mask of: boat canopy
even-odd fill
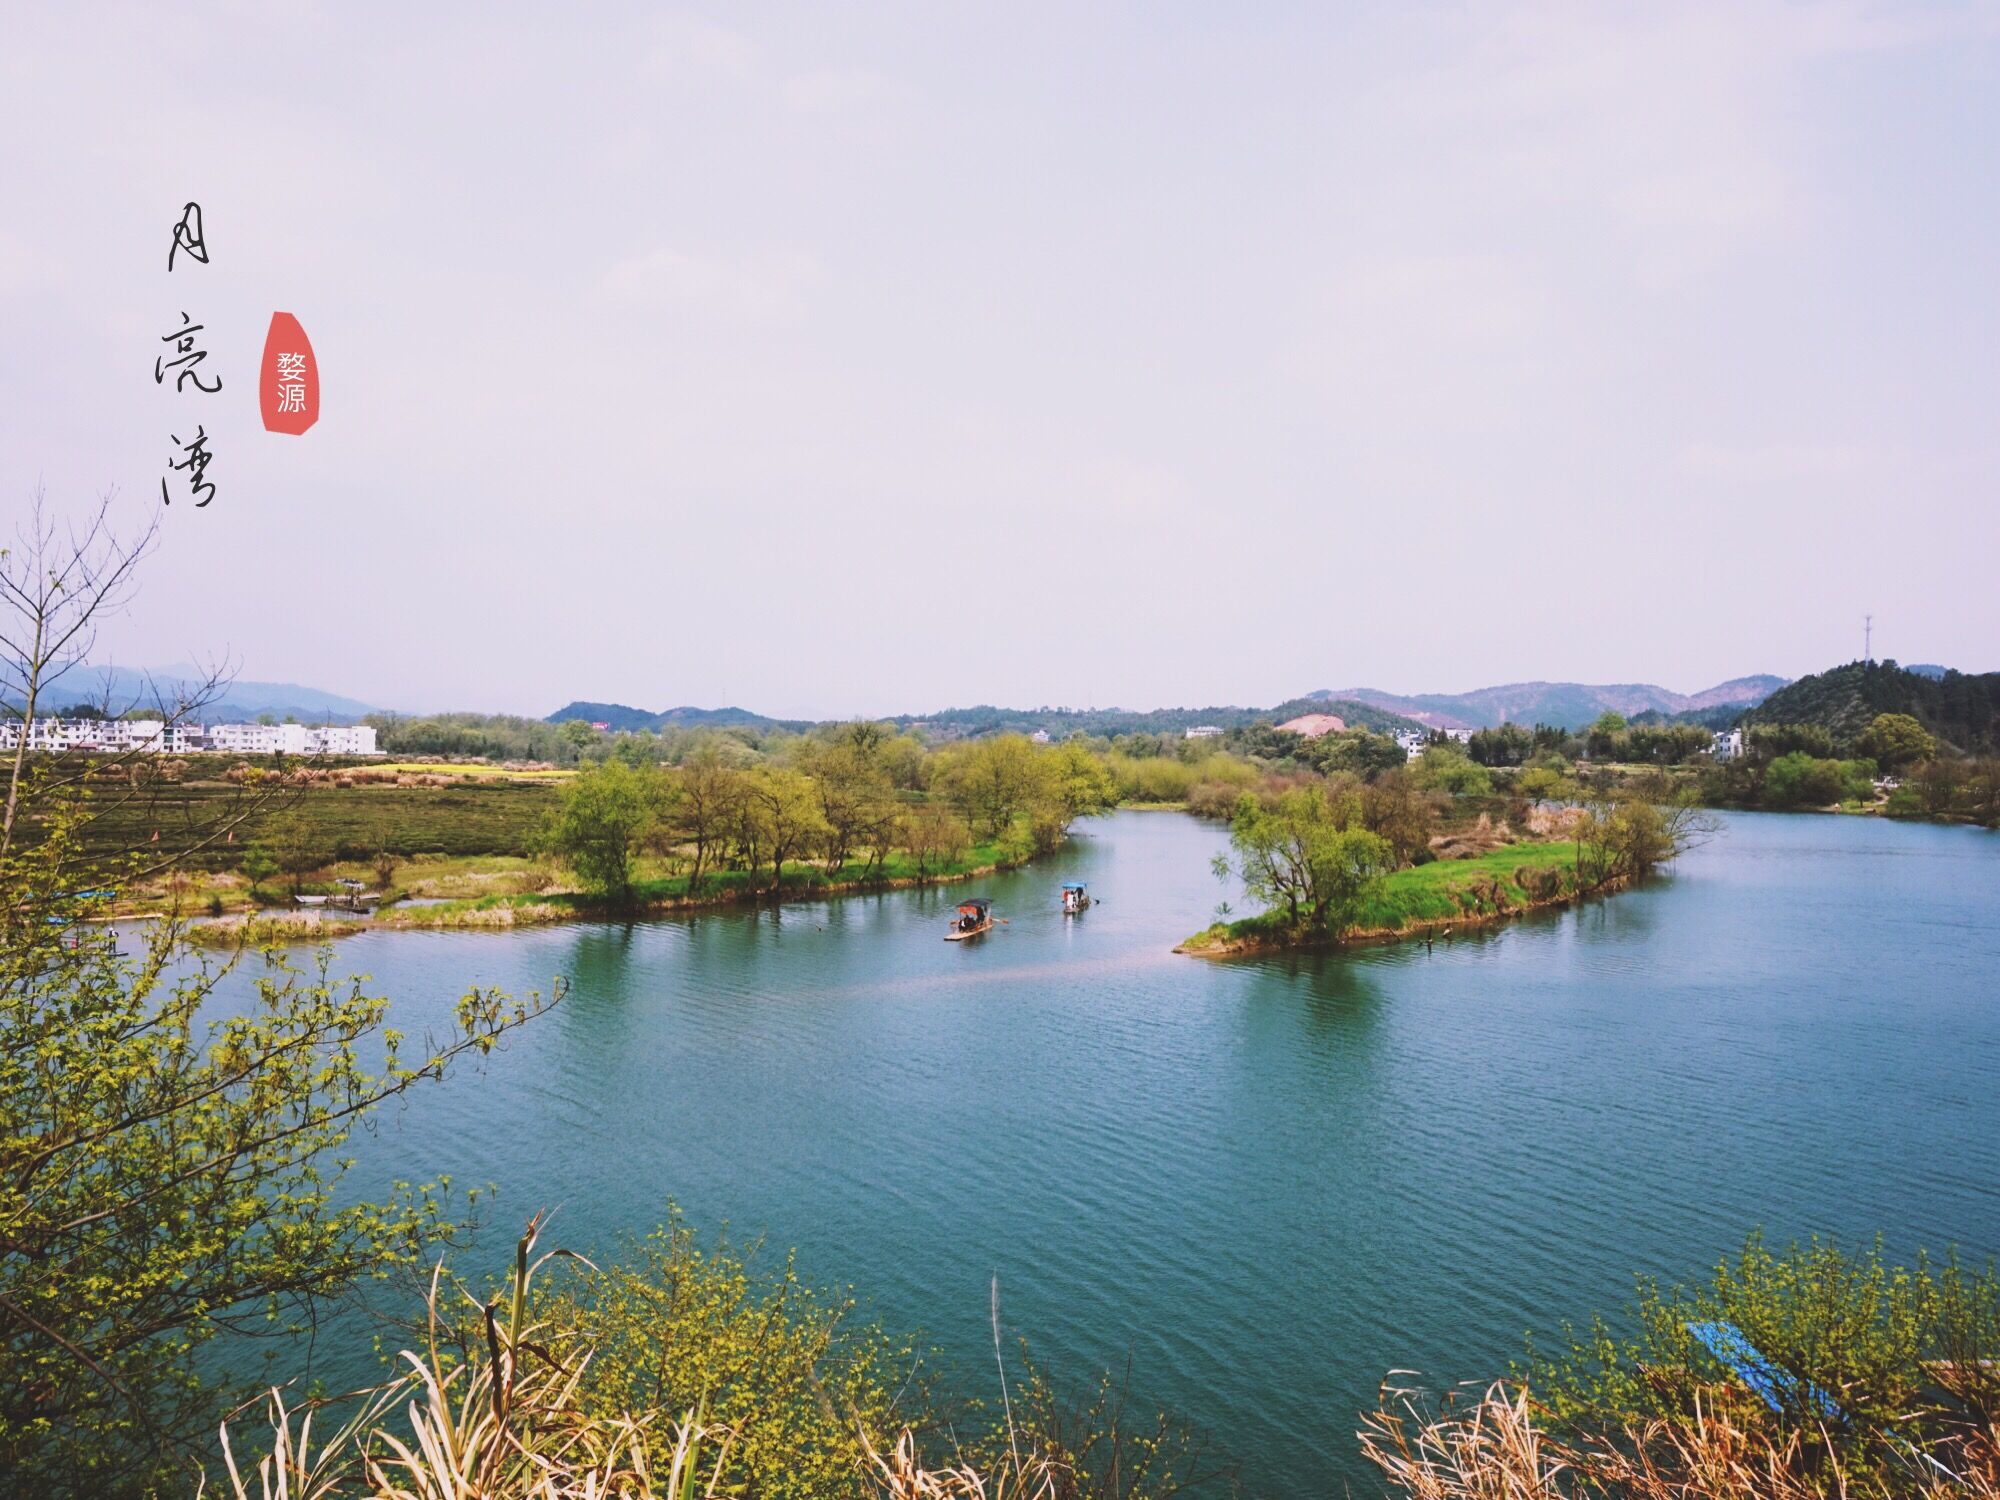
[[[1066,891],[1076,891],[1080,892],[1086,889],[1085,883],[1077,881],[1063,882],[1062,889]]]
[[[983,898],[974,898],[959,903],[958,910],[962,913],[984,916],[990,907],[990,900]]]

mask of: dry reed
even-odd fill
[[[1975,1432],[1942,1457],[1906,1445],[1899,1470],[1862,1478],[1846,1472],[1825,1433],[1811,1442],[1803,1432],[1775,1433],[1733,1421],[1713,1401],[1698,1401],[1691,1419],[1637,1424],[1601,1437],[1562,1442],[1543,1428],[1528,1394],[1496,1384],[1471,1403],[1431,1407],[1418,1392],[1385,1386],[1376,1410],[1365,1415],[1359,1437],[1363,1455],[1382,1472],[1394,1492],[1418,1500],[1704,1500],[1862,1500],[1866,1497],[1906,1497],[1910,1500],[2000,1500],[2000,1447],[1991,1431]]]
[[[594,1413],[581,1397],[591,1350],[527,1319],[532,1281],[548,1261],[569,1251],[534,1254],[543,1219],[538,1214],[521,1239],[506,1292],[476,1306],[478,1336],[468,1342],[440,1309],[444,1280],[441,1263],[428,1288],[425,1348],[401,1352],[405,1373],[379,1387],[327,1401],[288,1406],[279,1389],[266,1395],[269,1449],[253,1460],[237,1458],[227,1421],[220,1432],[226,1500],[722,1500],[739,1492],[726,1478],[736,1434],[697,1407],[671,1419],[661,1412]],[[1060,1466],[1015,1444],[984,1473],[972,1466],[927,1468],[907,1427],[886,1453],[862,1430],[863,1469],[854,1476],[857,1493],[872,1489],[887,1500],[1058,1500]],[[314,1427],[328,1411],[347,1405],[354,1409],[327,1437],[315,1440]]]

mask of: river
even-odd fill
[[[679,1203],[695,1223],[796,1247],[809,1280],[853,1287],[876,1318],[932,1337],[972,1390],[992,1394],[988,1285],[997,1273],[1006,1328],[1057,1373],[1082,1380],[1129,1357],[1138,1404],[1167,1406],[1209,1433],[1254,1494],[1328,1495],[1376,1488],[1355,1457],[1355,1418],[1389,1367],[1416,1368],[1438,1383],[1503,1374],[1525,1334],[1628,1301],[1634,1273],[1697,1276],[1760,1225],[1774,1240],[1813,1234],[2000,1253],[2000,838],[1978,831],[1825,816],[1729,815],[1719,836],[1643,889],[1454,942],[1220,964],[1171,954],[1226,894],[1208,871],[1224,831],[1176,813],[1123,813],[1086,823],[1059,857],[976,885],[645,922],[486,933],[368,932],[338,945],[336,970],[366,972],[411,1027],[475,982],[525,991],[566,975],[572,994],[484,1065],[427,1092],[359,1141],[361,1179],[385,1170],[499,1184],[487,1259],[534,1208],[558,1206],[553,1241],[602,1255]],[[973,943],[940,942],[950,905],[977,892],[1009,923]],[[1099,902],[1074,920],[1057,911],[1057,885],[1085,878]]]

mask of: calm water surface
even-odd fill
[[[1050,1367],[1082,1378],[1131,1357],[1136,1391],[1213,1433],[1255,1495],[1373,1493],[1354,1455],[1355,1418],[1389,1367],[1417,1368],[1440,1383],[1502,1372],[1525,1332],[1625,1302],[1634,1273],[1697,1274],[1759,1225],[1778,1238],[1820,1233],[2000,1253],[2000,838],[1977,832],[1828,817],[1732,816],[1722,836],[1649,888],[1470,940],[1325,957],[1216,964],[1170,954],[1225,893],[1207,871],[1223,832],[1177,814],[1125,813],[1090,823],[1060,858],[979,886],[655,922],[490,934],[371,933],[340,944],[339,966],[368,973],[410,1026],[475,982],[526,991],[567,975],[572,995],[490,1061],[392,1115],[362,1147],[362,1173],[437,1174],[501,1187],[487,1259],[534,1208],[558,1204],[557,1241],[596,1254],[661,1221],[672,1198],[698,1223],[797,1247],[809,1279],[853,1286],[881,1320],[929,1334],[979,1393],[990,1392],[989,1279],[999,1275],[1005,1321]],[[977,943],[940,942],[949,905],[976,890],[1012,921]],[[1077,920],[1055,910],[1058,881],[1085,878],[1102,900]]]

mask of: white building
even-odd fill
[[[302,755],[306,753],[307,726],[293,724],[224,724],[207,726],[207,748],[218,752],[249,755],[272,754]]]
[[[378,756],[375,728],[368,725],[311,727],[297,724],[229,724],[204,727],[197,724],[168,723],[160,719],[111,720],[38,716],[28,730],[28,749],[46,753],[90,752],[111,754],[144,753],[184,754],[205,751],[242,755],[296,755]],[[0,719],[0,751],[18,748],[22,737],[19,719]]]
[[[1741,757],[1745,750],[1745,739],[1742,729],[1715,732],[1712,739],[1711,756],[1716,762],[1725,763]]]
[[[374,726],[311,726],[289,723],[273,725],[253,724],[211,725],[206,732],[206,748],[217,752],[249,755],[278,754],[297,756],[323,755],[372,756],[379,754]]]
[[[1224,732],[1219,726],[1205,725],[1198,725],[1185,729],[1184,738],[1188,740],[1207,739],[1221,736]]]
[[[165,737],[163,720],[105,720],[90,718],[65,719],[51,716],[38,716],[28,730],[28,749],[51,753],[80,751],[120,753],[135,750],[157,751],[163,748]],[[13,749],[21,743],[21,724],[17,720],[0,721],[0,748]]]
[[[308,732],[308,753],[349,756],[373,756],[379,753],[376,743],[376,731],[373,726],[363,724],[350,726],[325,726]]]
[[[1048,745],[1051,741],[1051,737],[1045,729],[1038,729],[1029,737],[1032,743],[1038,745]]]

